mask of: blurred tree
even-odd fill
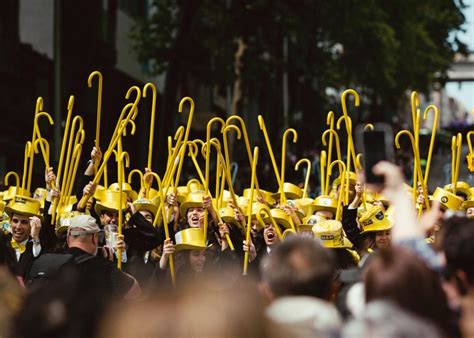
[[[242,98],[256,101],[259,111],[275,117],[271,122],[276,127],[282,112],[282,75],[285,70],[289,77],[290,116],[300,115],[300,121],[289,121],[304,133],[314,133],[323,128],[322,122],[330,102],[339,98],[328,95],[328,89],[334,89],[333,93],[348,87],[356,87],[362,95],[365,107],[371,114],[363,116],[372,120],[381,120],[395,113],[407,89],[426,91],[436,81],[441,81],[455,53],[464,51],[465,46],[455,37],[465,20],[461,10],[464,6],[462,0],[391,0],[384,1],[368,0],[228,0],[224,1],[204,0],[154,0],[149,18],[137,26],[132,33],[139,58],[150,65],[149,71],[153,74],[166,73],[166,78],[160,126],[165,129],[175,117],[179,94],[188,94],[182,89],[190,78],[205,85],[222,87],[241,84]],[[239,64],[235,67],[238,43],[245,45]],[[288,58],[283,58],[283,40],[288,40]]]

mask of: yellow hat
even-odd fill
[[[305,217],[303,220],[303,224],[308,225],[312,227],[315,225],[327,220],[327,218],[323,216],[319,215],[312,215]]]
[[[130,184],[126,182],[123,182],[122,185],[122,191],[126,193],[129,198],[133,201],[137,199],[139,197],[138,196],[137,192],[135,192]],[[118,183],[112,183],[108,188],[108,190],[115,191],[119,191],[119,187],[120,188]]]
[[[283,185],[283,191],[287,199],[297,199],[302,198],[303,194],[303,190],[299,187],[293,183],[285,182]],[[272,195],[274,199],[279,199],[280,195],[280,192],[277,192]]]
[[[362,227],[362,233],[375,232],[381,231],[388,230],[392,228],[392,224],[383,210],[380,206],[374,206],[368,210],[360,217],[359,222]]]
[[[64,202],[62,205],[60,210],[58,211],[59,213],[60,214],[69,212],[73,210],[73,206],[77,203],[77,198],[74,194],[73,196],[66,197]]]
[[[148,199],[143,198],[139,198],[133,202],[134,207],[135,205],[136,211],[146,211],[150,212],[153,216],[155,216],[158,209],[158,207]]]
[[[188,190],[188,192],[192,193],[193,192],[197,191],[204,190],[204,186],[196,179],[192,179],[190,180],[189,180],[186,186]]]
[[[104,191],[106,191],[105,187],[101,185],[97,185],[93,196],[96,201],[100,201],[102,197]]]
[[[468,169],[470,172],[474,172],[474,153],[468,153],[466,157],[467,161]]]
[[[120,208],[120,196],[119,191],[106,190],[102,192],[100,200],[96,202],[95,207],[95,211],[99,216],[103,210],[107,210],[118,211]],[[127,207],[127,194],[122,190],[122,210],[125,210]]]
[[[303,211],[305,216],[308,216],[313,214],[314,212],[314,200],[310,198],[300,198],[302,199],[298,199],[294,200],[299,206]]]
[[[225,208],[227,206],[228,202],[231,202],[232,200],[232,196],[229,190],[223,190],[221,198],[221,202],[220,206],[221,208]]]
[[[196,207],[203,207],[203,199],[205,195],[205,191],[202,191],[198,190],[188,194],[187,197],[180,206],[180,214],[182,217],[186,217],[187,211],[189,208]]]
[[[221,218],[225,223],[234,225],[240,228],[242,226],[241,225],[235,217],[235,213],[233,208],[226,206],[228,207],[226,207],[219,209],[219,214]]]
[[[293,200],[289,199],[288,201],[287,199],[287,204],[292,207],[296,209],[295,211],[297,216],[302,220],[306,215],[305,211],[303,209],[299,203],[298,201],[301,199],[295,200]]]
[[[178,232],[175,235],[175,251],[178,252],[184,250],[202,250],[208,247],[204,241],[204,237],[203,230],[199,228],[189,228]]]
[[[34,216],[44,219],[40,212],[40,208],[41,206],[39,201],[31,198],[18,195],[16,195],[7,205],[3,211],[8,214],[10,218],[13,213],[21,215],[30,216]]]
[[[44,207],[47,195],[47,189],[39,187],[35,189],[33,196],[33,198],[39,201],[40,201],[41,207],[42,210]]]
[[[458,181],[456,184],[456,192],[459,193],[460,193],[466,196],[466,199],[469,199],[471,195],[471,188],[467,182],[462,181]],[[449,184],[445,186],[444,189],[452,193],[453,191],[453,184]]]
[[[271,206],[275,204],[276,202],[275,197],[274,199],[274,194],[262,189],[259,189],[257,193],[257,190],[254,191],[254,201],[257,201],[258,193],[259,192],[261,197],[264,199],[267,204]],[[247,188],[243,190],[242,196],[248,199],[250,199],[251,188]]]
[[[183,203],[186,199],[189,193],[188,187],[186,186],[178,186],[176,190],[176,196],[178,203]],[[160,196],[159,195],[156,198],[158,202],[160,200]],[[169,191],[171,192],[171,188]]]
[[[351,248],[352,244],[344,235],[341,222],[336,220],[326,220],[316,224],[312,228],[313,232],[316,237],[320,238],[324,247],[333,249],[340,248]]]
[[[463,200],[459,197],[452,193],[446,190],[439,187],[437,188],[436,188],[431,198],[433,200],[437,200],[440,202],[443,209],[448,209],[456,211],[459,210],[463,202]]]
[[[329,211],[335,214],[337,209],[337,201],[335,198],[325,195],[320,195],[314,199],[313,206],[314,212],[319,211]]]
[[[31,193],[25,189],[19,188],[18,187],[18,190],[16,186],[10,186],[8,189],[3,192],[3,201],[7,202],[13,199],[13,197],[17,195],[27,197],[31,197]]]
[[[289,215],[284,211],[280,209],[271,209],[270,212],[273,218],[277,224],[282,226],[286,229],[292,228],[291,225],[291,219]]]
[[[351,185],[355,185],[357,181],[357,174],[354,172],[350,171],[349,174],[349,184]],[[340,185],[341,177],[342,176],[338,176],[333,182],[333,187],[336,187]]]

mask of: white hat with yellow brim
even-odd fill
[[[175,235],[175,251],[178,252],[184,250],[203,250],[211,246],[206,246],[203,230],[200,228],[190,228],[177,232]]]
[[[31,197],[31,193],[25,189],[20,188],[16,189],[18,188],[15,186],[10,186],[8,189],[3,192],[3,201],[7,202],[13,199],[13,197],[17,195],[25,197]]]
[[[143,198],[139,198],[133,202],[133,204],[135,207],[136,211],[146,211],[150,212],[153,216],[155,216],[158,209],[158,207],[148,199]]]
[[[351,248],[352,244],[344,235],[341,222],[336,220],[326,220],[319,223],[315,224],[312,228],[314,235],[321,240],[324,247],[332,249],[341,248]]]
[[[205,195],[205,192],[201,190],[196,190],[196,191],[189,193],[184,201],[181,203],[180,208],[180,213],[181,217],[186,217],[187,212],[189,208],[196,207],[203,207],[203,199]]]
[[[326,195],[320,195],[314,199],[313,206],[314,212],[319,211],[329,211],[335,214],[337,210],[337,205],[338,201],[334,198]]]
[[[106,190],[101,193],[101,199],[97,201],[94,208],[97,215],[101,215],[104,210],[119,211],[121,205],[123,211],[127,209],[127,194],[124,192],[122,192],[122,204],[120,204],[120,192],[118,191]]]
[[[129,198],[133,201],[137,199],[139,197],[138,196],[137,192],[135,192],[130,184],[126,182],[123,182],[122,185],[122,191],[126,193]],[[119,192],[119,184],[117,183],[112,183],[108,188],[108,190],[115,191]]]
[[[466,196],[466,199],[469,199],[471,196],[471,189],[470,185],[466,182],[462,181],[458,181],[456,184],[456,193],[460,193]],[[444,185],[444,189],[452,193],[454,188],[453,184],[449,184],[445,186]]]
[[[277,224],[284,227],[285,229],[289,229],[292,228],[291,223],[291,218],[284,210],[275,208],[270,210],[270,213]]]
[[[384,212],[380,206],[374,206],[367,211],[362,214],[363,215],[359,218],[359,222],[361,226],[363,231],[360,233],[362,234],[370,232],[375,232],[389,230],[392,228],[392,223]]]
[[[302,198],[303,194],[303,190],[301,188],[294,184],[289,182],[285,182],[283,185],[283,191],[287,199],[297,199]],[[279,199],[280,197],[280,193],[279,191],[271,195],[275,199]]]
[[[437,187],[434,192],[430,198],[432,200],[436,200],[440,202],[441,204],[442,209],[448,209],[456,211],[460,210],[460,208],[463,202],[463,199],[448,191],[439,187]]]
[[[10,218],[12,214],[17,214],[27,216],[34,216],[44,219],[40,211],[41,205],[39,201],[25,196],[16,195],[5,207],[4,212],[7,213]]]

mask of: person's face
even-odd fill
[[[106,210],[101,213],[100,220],[102,225],[114,224],[117,225],[118,223],[118,212],[113,210]]]
[[[204,214],[204,208],[200,207],[192,207],[188,209],[187,214],[187,221],[190,227],[193,228],[201,227],[203,222]]]
[[[146,210],[143,210],[139,211],[142,215],[148,222],[153,223],[153,214],[150,212]]]
[[[206,255],[205,250],[191,250],[189,254],[189,261],[192,271],[196,273],[201,273],[203,270],[205,265],[206,259]]]
[[[334,214],[330,211],[324,210],[320,210],[315,212],[315,215],[318,216],[324,217],[325,219],[329,220],[334,218]]]
[[[375,233],[375,246],[377,249],[390,247],[391,243],[391,230],[387,230],[383,231],[379,231]]]
[[[277,235],[277,233],[273,225],[274,224],[268,223],[270,224],[267,224],[264,230],[263,234],[266,245],[270,247],[280,242],[280,240]]]
[[[467,209],[466,212],[466,217],[472,219],[474,219],[474,207],[471,207]]]
[[[19,243],[24,241],[27,240],[30,234],[31,230],[29,217],[24,215],[14,214],[13,213],[10,221],[11,227],[12,237],[15,241]]]

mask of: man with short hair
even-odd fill
[[[11,247],[14,249],[16,255],[18,271],[18,276],[25,277],[28,270],[35,258],[39,256],[42,250],[41,246],[40,235],[41,227],[40,202],[30,198],[17,195],[9,202],[4,211],[10,216],[10,221],[11,235],[9,235]]]
[[[91,258],[87,260],[83,258],[96,254],[98,248],[99,234],[100,230],[94,217],[87,215],[81,215],[71,218],[67,236],[67,241],[69,248],[67,252],[83,263],[78,264],[78,268],[82,276],[87,276],[91,283],[99,288],[104,292],[114,296],[129,298],[135,298],[139,296],[141,291],[137,281],[131,276],[119,270],[111,261],[98,257]]]
[[[335,262],[332,252],[313,239],[296,235],[287,239],[274,248],[271,255],[267,256],[262,262],[261,269],[263,288],[272,302],[266,311],[269,317],[288,328],[297,336],[307,336],[322,333],[327,333],[337,329],[341,323],[339,315],[335,307],[329,301],[333,292],[333,282],[335,275]]]

